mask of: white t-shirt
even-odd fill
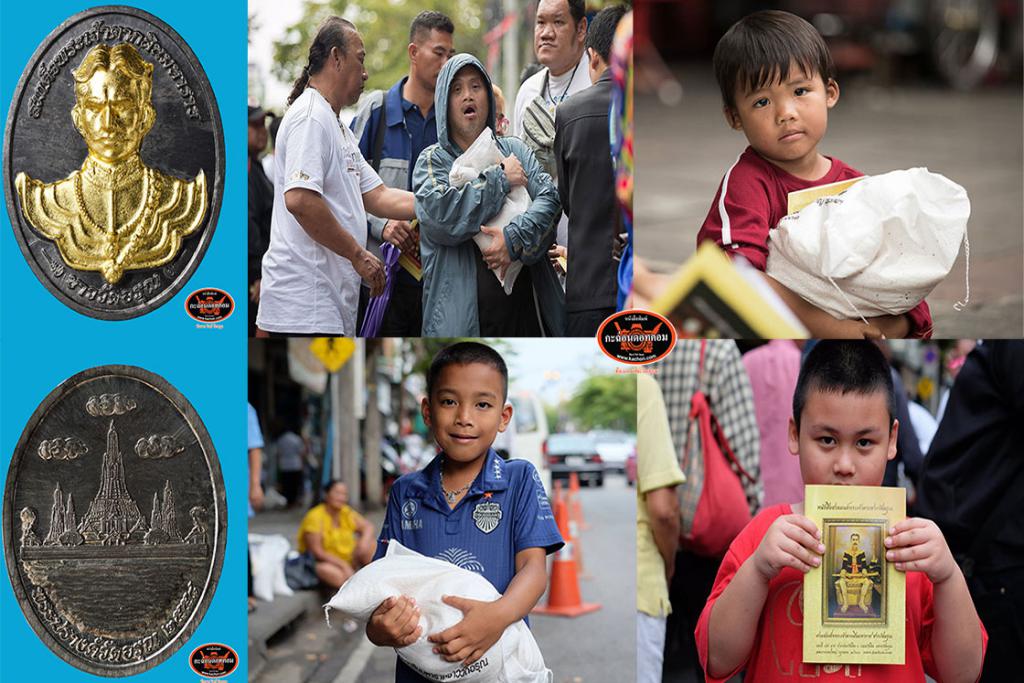
[[[585,49],[578,65],[559,76],[550,76],[549,86],[545,92],[551,96],[547,100],[550,110],[555,113],[556,105],[563,101],[563,92],[567,98],[591,86],[588,54]],[[512,125],[512,134],[522,139],[524,134],[523,122],[526,109],[533,100],[540,95],[548,69],[544,68],[526,80],[520,87],[517,94]],[[562,212],[557,229],[556,242],[563,247],[567,245],[568,218]]]
[[[566,98],[591,86],[591,82],[589,74],[589,58],[585,49],[578,66],[570,69],[560,76],[551,76],[549,80],[549,87],[545,92],[550,94],[548,101],[549,107],[553,114],[556,105],[561,102],[563,93]],[[525,111],[530,102],[540,95],[548,69],[543,68],[525,81],[521,85],[517,93],[512,122],[512,135],[522,138],[524,131],[523,123]]]
[[[262,262],[262,281],[257,324],[260,329],[278,333],[319,333],[355,337],[360,278],[349,261],[313,240],[285,207],[284,193],[295,188],[312,190],[320,194],[339,223],[361,246],[366,244],[366,215],[362,196],[383,182],[361,155],[357,141],[347,127],[342,126],[326,99],[313,88],[307,88],[288,110],[280,126],[274,158],[274,198],[270,244]]]

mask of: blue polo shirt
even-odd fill
[[[452,510],[444,499],[440,481],[441,454],[437,456],[421,471],[404,475],[392,486],[385,518],[374,560],[384,556],[387,542],[392,539],[426,556],[444,560],[482,575],[490,581],[499,592],[504,593],[515,574],[515,554],[527,548],[542,547],[549,555],[564,545],[539,475],[532,464],[524,460],[504,460],[490,448],[483,468],[461,501]],[[398,660],[396,683],[426,681]]]
[[[386,167],[385,160],[400,159],[409,163],[404,187],[398,189],[412,190],[412,176],[416,161],[422,150],[438,142],[434,107],[425,113],[416,105],[405,99],[402,93],[409,76],[405,76],[383,94],[386,116],[384,122],[385,128],[381,154],[381,164]],[[366,160],[372,163],[375,142],[378,128],[381,124],[381,106],[372,109],[359,143],[360,150]],[[396,270],[398,279],[407,286],[418,286],[418,282],[404,268]],[[391,177],[382,172],[385,182],[393,182]],[[350,124],[355,127],[356,119]]]

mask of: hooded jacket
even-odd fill
[[[475,245],[471,239],[500,209],[511,188],[503,170],[497,166],[489,167],[475,180],[457,189],[450,184],[449,173],[455,160],[463,151],[449,136],[447,116],[449,90],[457,72],[468,64],[476,67],[482,74],[488,90],[489,108],[487,124],[493,132],[495,125],[495,101],[490,80],[481,63],[470,54],[454,55],[443,67],[438,77],[434,104],[438,143],[425,149],[417,160],[413,175],[417,217],[420,222],[423,275],[423,336],[478,336],[479,330]],[[497,146],[503,155],[514,154],[522,165],[528,180],[527,190],[532,200],[529,209],[504,227],[504,237],[511,260],[519,260],[530,269],[541,317],[548,335],[562,336],[565,328],[565,298],[556,274],[547,259],[547,252],[554,241],[560,205],[557,189],[549,175],[543,171],[533,154],[520,139],[509,137],[496,137]]]

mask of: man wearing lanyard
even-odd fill
[[[512,134],[524,140],[531,148],[546,171],[558,182],[553,152],[555,108],[573,94],[590,87],[589,62],[584,46],[588,25],[585,13],[585,0],[540,0],[537,7],[534,32],[534,47],[537,60],[545,67],[525,81],[520,87],[515,102]],[[567,245],[567,220],[563,217],[559,223],[556,240],[559,245]]]
[[[423,11],[415,17],[410,27],[408,51],[409,72],[385,93],[376,93],[366,98],[352,124],[362,155],[378,172],[385,185],[411,191],[412,170],[421,151],[438,141],[433,104],[435,87],[440,69],[454,53],[453,42],[454,25],[446,15],[436,11]],[[395,283],[379,334],[383,337],[420,336],[422,327],[422,284],[403,268],[397,268]],[[388,242],[407,253],[418,254],[418,235],[408,221],[386,220],[368,214],[368,249],[378,255],[381,242]],[[368,297],[369,289],[364,281],[360,297],[360,326]]]

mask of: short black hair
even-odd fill
[[[828,48],[819,32],[807,21],[791,13],[777,10],[766,10],[753,13],[736,22],[719,41],[714,51],[713,66],[724,104],[735,109],[735,95],[737,86],[742,86],[744,92],[755,91],[769,84],[785,81],[794,62],[808,75],[819,74],[826,85],[835,78],[835,67]]]
[[[327,483],[323,485],[322,491],[325,497],[335,485],[341,484],[345,484],[347,488],[347,483],[341,479],[330,479]]]
[[[567,2],[570,12],[575,24],[577,24],[585,17],[586,11],[586,4],[585,0],[567,0]]]
[[[454,33],[454,24],[448,16],[438,11],[421,11],[413,20],[410,27],[409,38],[410,43],[417,42],[417,38],[423,34],[435,30],[450,34]]]
[[[607,7],[601,10],[589,24],[587,36],[585,42],[585,47],[593,49],[602,59],[607,64],[610,60],[611,49],[618,23],[628,10],[627,6],[619,4]]]
[[[793,397],[793,420],[799,433],[801,417],[808,394],[813,390],[829,393],[854,393],[862,395],[884,392],[888,408],[890,428],[893,423],[896,411],[894,388],[890,365],[881,350],[871,341],[856,341],[824,340],[816,343],[807,355],[801,367]]]
[[[470,341],[462,341],[444,347],[436,354],[431,363],[426,378],[426,389],[428,398],[432,398],[433,392],[437,379],[444,368],[451,365],[462,365],[480,363],[492,367],[501,374],[503,382],[503,399],[507,398],[508,384],[508,371],[506,363],[500,354],[492,348],[482,343]]]

